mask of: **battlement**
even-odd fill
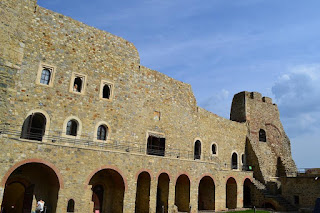
[[[278,111],[277,105],[273,103],[272,98],[268,97],[262,96],[262,94],[258,92],[252,92],[244,91],[234,95],[231,108],[230,119],[234,121],[243,122],[247,121],[248,114],[250,114],[255,107],[258,111],[270,111],[267,109],[271,109],[273,111]],[[259,106],[255,105],[258,104]]]
[[[273,104],[276,105],[273,102],[272,98],[268,97],[262,96],[262,94],[258,92],[245,92],[248,93],[250,98],[255,100],[257,101],[261,101],[269,104]]]

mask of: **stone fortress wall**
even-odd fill
[[[24,183],[24,199],[34,202],[41,197],[47,201],[51,212],[66,212],[70,201],[74,202],[75,212],[90,212],[94,208],[104,212],[158,212],[161,204],[166,212],[187,211],[196,212],[200,209],[224,210],[228,208],[244,208],[250,197],[250,204],[263,205],[265,202],[264,187],[275,184],[282,184],[275,177],[295,172],[296,168],[291,156],[290,143],[283,129],[277,108],[269,98],[262,98],[259,93],[242,92],[234,96],[231,111],[231,120],[225,119],[198,107],[190,85],[176,80],[141,65],[138,52],[132,43],[106,32],[91,27],[67,17],[38,6],[36,0],[5,0],[0,3],[1,22],[0,27],[1,51],[0,61],[1,89],[0,122],[2,130],[0,141],[3,152],[0,153],[1,164],[0,171],[1,182],[0,189],[0,201],[2,207],[14,199],[8,192],[17,180]],[[27,128],[34,115],[42,115],[45,123],[41,140],[23,136],[28,132]],[[157,155],[150,153],[149,138],[158,138],[165,139],[165,144]],[[68,123],[72,120],[77,123],[76,137],[67,133]],[[97,131],[101,125],[105,126],[108,134],[105,140],[97,139]],[[51,72],[48,84],[41,83],[42,72],[45,68]],[[51,178],[44,181],[34,176],[38,169]],[[261,129],[266,132],[266,142],[261,142],[258,135]],[[76,79],[81,79],[80,92],[74,88]],[[105,84],[110,89],[108,98],[103,97]],[[21,209],[29,208],[29,203],[19,203]],[[94,187],[102,185],[103,195]],[[196,155],[195,150],[200,147],[201,152]],[[27,195],[35,198],[25,199]],[[274,206],[281,204],[276,200]]]

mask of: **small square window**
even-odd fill
[[[113,92],[113,83],[103,80],[101,81],[100,92],[100,98],[104,100],[112,100]]]
[[[70,92],[82,94],[84,94],[86,83],[86,76],[82,74],[76,73],[72,73],[71,81],[70,86]]]
[[[55,67],[53,66],[42,63],[40,63],[36,80],[36,83],[43,86],[47,86],[51,87],[53,86],[53,82],[55,73]]]

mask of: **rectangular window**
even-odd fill
[[[86,75],[81,74],[77,73],[72,73],[71,81],[70,86],[70,92],[81,94],[84,94],[85,90],[86,82]]]
[[[165,138],[161,137],[153,136],[149,135],[148,139],[147,148],[147,154],[150,155],[165,156]]]

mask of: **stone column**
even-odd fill
[[[190,182],[190,202],[189,206],[191,206],[191,212],[193,213],[197,213],[198,211],[198,181],[197,178],[194,182]]]
[[[169,188],[168,203],[168,212],[171,213],[173,209],[175,202],[175,179],[171,178],[169,184]]]
[[[127,188],[124,195],[124,201],[123,212],[126,213],[131,213],[135,211],[135,206],[136,190],[137,184],[136,186],[136,181],[134,177],[130,178],[128,178],[127,187]]]
[[[149,209],[150,211],[148,212],[156,212],[156,208],[157,192],[157,181],[156,177],[152,177],[154,178],[151,178],[150,189],[150,193],[149,200],[150,200],[149,205]]]
[[[239,180],[238,178],[237,183],[237,208],[243,208],[243,183],[242,179]]]
[[[65,189],[60,189],[58,195],[57,205],[56,212],[59,213],[67,212],[67,203],[65,195]]]
[[[222,178],[220,178],[216,180],[215,185],[215,211],[221,211],[226,210],[226,184],[224,179]]]

